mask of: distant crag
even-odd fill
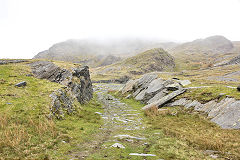
[[[234,48],[234,46],[232,42],[226,38],[218,35],[219,36],[214,36],[208,37],[204,39],[198,39],[191,42],[184,43],[170,50],[171,53],[179,53],[192,54],[196,53],[211,54],[222,53],[226,53],[230,51]]]
[[[64,114],[70,114],[74,112],[76,107],[76,102],[80,102],[78,103],[83,104],[85,103],[91,99],[93,95],[92,83],[90,77],[89,70],[90,69],[86,66],[82,68],[72,68],[72,70],[69,70],[61,68],[57,66],[51,62],[45,61],[39,61],[28,64],[31,66],[33,74],[38,78],[42,79],[46,79],[53,82],[59,83],[66,86],[62,88],[57,90],[50,95],[52,99],[52,101],[51,114],[60,119],[64,117]]]

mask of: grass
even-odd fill
[[[240,159],[240,145],[239,143],[240,139],[239,130],[230,130],[222,129],[208,120],[204,117],[198,114],[190,113],[179,106],[175,108],[167,108],[171,111],[166,114],[162,114],[154,116],[149,116],[148,123],[151,125],[153,130],[157,129],[161,129],[164,133],[166,135],[170,137],[174,137],[186,142],[190,146],[197,149],[204,150],[213,150],[218,151],[221,156],[225,158],[236,159]]]
[[[145,129],[141,130],[131,131],[126,132],[125,134],[138,135],[142,136],[147,138],[147,140],[142,142],[127,142],[123,140],[118,140],[127,148],[121,149],[109,148],[113,143],[109,142],[104,145],[109,147],[96,154],[92,156],[92,159],[97,159],[97,157],[104,158],[104,156],[110,159],[120,159],[119,156],[123,159],[144,159],[142,158],[129,156],[129,153],[149,153],[157,155],[156,157],[146,159],[157,159],[159,158],[167,160],[176,159],[212,159],[208,155],[203,153],[208,147],[199,147],[202,142],[202,146],[205,146],[204,142],[199,141],[198,143],[199,138],[204,138],[197,135],[191,135],[197,137],[193,137],[189,136],[193,133],[193,131],[186,133],[190,130],[196,129],[198,124],[204,124],[205,128],[200,128],[195,131],[195,134],[199,131],[204,132],[205,131],[200,129],[207,129],[210,125],[210,131],[213,126],[217,128],[218,127],[213,124],[192,114],[184,113],[181,108],[168,108],[160,112],[156,108],[150,111],[144,113],[139,110],[145,105],[133,99],[125,99],[120,93],[114,92],[109,92],[113,95],[119,98],[123,102],[129,105],[138,111],[143,120],[144,125]],[[190,140],[186,139],[185,135],[187,133]],[[121,132],[117,134],[124,134],[123,130]],[[200,121],[199,123],[195,123],[195,121]],[[181,111],[182,116],[179,117]],[[231,140],[237,142],[237,140]],[[147,142],[147,144],[143,144]],[[215,139],[211,140],[214,141]]]
[[[213,150],[218,152],[217,154],[223,159],[240,159],[240,137],[239,130],[232,130],[222,129],[215,124],[209,121],[205,116],[191,110],[180,107],[165,107],[158,111],[156,108],[144,112],[144,119],[148,126],[145,131],[149,137],[152,137],[152,143],[151,145],[156,147],[150,149],[156,153],[162,155],[163,159],[205,159],[209,158],[207,155],[203,156],[204,151],[209,150]],[[121,100],[126,103],[130,105],[134,106],[139,109],[145,106],[133,99],[126,99],[122,96]],[[158,135],[152,135],[158,131],[162,138],[157,140]],[[203,157],[194,157],[200,153]],[[171,144],[171,146],[166,147],[165,144]],[[115,95],[120,96],[120,93],[115,93]],[[177,155],[181,152],[181,156]]]
[[[101,120],[99,115],[94,113],[101,110],[101,106],[96,101],[96,96],[87,104],[78,106],[77,112],[73,115],[66,115],[63,120],[49,119],[47,118],[49,114],[51,102],[49,95],[55,90],[62,87],[60,84],[50,82],[46,80],[42,80],[27,76],[25,75],[30,73],[30,68],[24,63],[17,64],[0,65],[0,143],[0,159],[19,159],[23,158],[30,159],[64,159],[68,157],[70,150],[77,149],[77,145],[90,139],[92,135],[96,133],[101,124]],[[22,81],[27,81],[27,87],[16,87],[13,85]]]

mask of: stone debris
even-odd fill
[[[122,144],[118,143],[116,143],[111,146],[111,147],[124,149],[125,148]]]
[[[137,156],[145,156],[143,157],[152,156],[157,156],[153,154],[149,154],[139,153],[131,153],[128,155]]]
[[[126,139],[124,138],[130,139],[143,140],[147,139],[144,137],[138,137],[127,135],[117,135],[113,137],[123,139]]]
[[[17,87],[23,87],[27,85],[27,82],[24,81],[16,84],[14,85]]]

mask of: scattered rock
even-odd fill
[[[133,139],[139,140],[143,140],[147,139],[143,137],[138,137],[127,135],[117,135],[113,137],[123,139],[127,138],[130,139]]]
[[[157,156],[153,154],[149,154],[139,153],[131,153],[128,155],[139,156],[145,156],[143,157],[152,156]]]
[[[23,87],[27,85],[27,83],[28,82],[25,81],[15,84],[16,87]]]
[[[33,74],[26,74],[27,77],[29,77],[33,76]]]
[[[122,144],[118,143],[116,143],[111,146],[111,147],[124,149],[125,148]]]
[[[0,65],[2,65],[10,63],[18,63],[27,62],[27,60],[0,60]]]

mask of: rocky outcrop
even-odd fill
[[[205,112],[207,115],[211,120],[213,122],[217,124],[221,127],[227,129],[240,129],[240,101],[233,98],[228,98],[228,97],[223,99],[219,102],[216,100],[209,101],[208,103],[202,104],[199,102],[195,100],[194,101],[190,100],[188,100],[185,98],[180,99],[170,104],[167,105],[169,106],[183,106],[186,108],[192,108],[196,111]]]
[[[140,79],[128,81],[122,89],[122,93],[124,94],[128,92],[132,93],[132,95],[135,99],[140,101],[145,104],[149,104],[142,108],[145,109],[143,110],[147,109],[157,106],[155,107],[160,107],[175,97],[183,93],[186,89],[185,90],[179,81],[180,80],[172,80],[174,79],[164,80],[158,77],[158,75],[153,73],[143,75]],[[190,81],[187,83],[190,84]]]
[[[64,89],[60,89],[51,94],[50,96],[52,99],[52,105],[51,110],[52,114],[58,118],[62,117],[65,113],[72,113],[74,110],[74,101],[78,101],[80,104],[84,104],[92,98],[93,94],[92,84],[90,79],[89,68],[86,66],[82,68],[72,68],[71,70],[63,69],[59,67],[51,62],[45,61],[39,61],[29,64],[31,66],[33,74],[38,78],[44,79],[64,85],[65,87]]]

